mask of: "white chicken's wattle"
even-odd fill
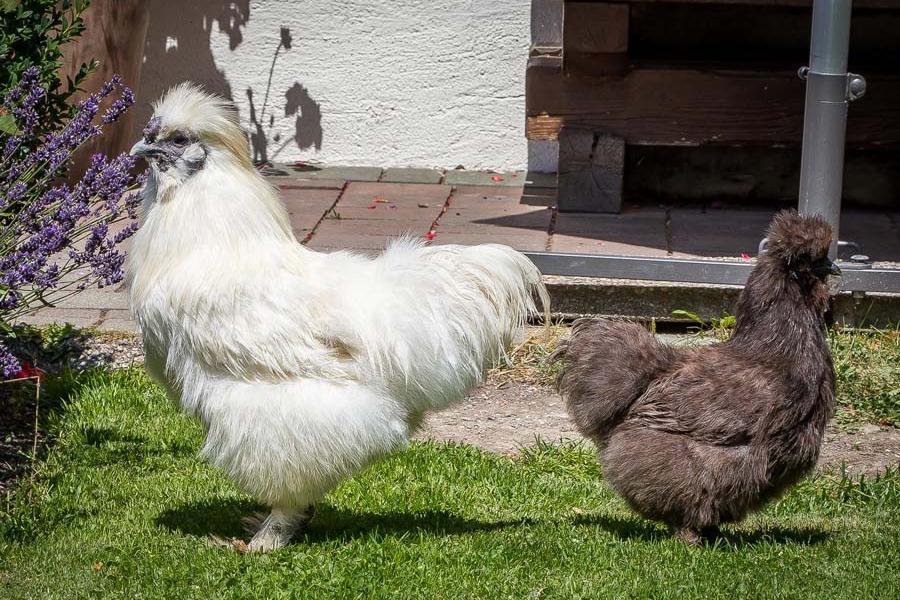
[[[535,309],[536,296],[547,308],[547,295],[537,268],[520,253],[501,245],[429,247],[414,239],[397,239],[375,260],[348,252],[320,254],[297,243],[275,189],[253,168],[243,130],[231,105],[188,84],[170,90],[156,105],[154,115],[131,152],[145,156],[151,167],[144,193],[144,219],[128,257],[127,276],[132,308],[144,341],[147,368],[184,410],[198,418],[208,431],[201,454],[231,477],[237,486],[273,509],[250,543],[251,550],[268,550],[283,546],[310,516],[313,505],[338,483],[406,443],[425,415],[462,399],[502,355]]]

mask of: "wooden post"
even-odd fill
[[[61,71],[61,80],[65,81],[67,76],[74,78],[81,64],[97,58],[99,66],[83,85],[86,93],[95,92],[115,74],[120,75],[125,85],[134,90],[139,86],[145,38],[149,17],[149,7],[151,3],[144,0],[93,0],[83,15],[85,26],[83,34],[68,44],[64,49],[65,63]],[[89,163],[91,155],[99,152],[113,156],[128,150],[135,141],[133,137],[135,110],[126,112],[115,124],[105,126],[103,135],[86,144],[77,152],[70,177],[79,177]],[[82,98],[85,94],[77,94],[72,100]]]
[[[605,134],[596,134],[588,130],[563,127],[559,132],[558,209],[563,212],[600,212],[613,213],[620,212],[622,203],[625,147],[625,140],[621,137]]]

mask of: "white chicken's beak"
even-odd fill
[[[141,140],[134,144],[130,151],[131,155],[148,157],[158,153],[159,149],[153,145],[147,144],[142,140]]]

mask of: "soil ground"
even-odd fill
[[[493,452],[510,455],[518,453],[520,447],[532,444],[537,436],[548,441],[581,439],[567,415],[563,401],[552,387],[489,379],[465,399],[460,405],[429,417],[417,437],[469,444]],[[900,429],[870,425],[864,425],[851,432],[831,426],[827,429],[818,468],[826,472],[839,472],[843,464],[849,476],[873,475],[900,464]]]

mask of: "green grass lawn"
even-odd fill
[[[0,599],[149,598],[682,598],[900,598],[900,476],[896,471],[863,482],[821,478],[805,482],[783,500],[737,527],[726,528],[726,537],[707,548],[689,548],[669,537],[662,527],[637,517],[604,487],[591,453],[583,447],[539,444],[516,459],[485,453],[470,447],[417,443],[342,485],[321,506],[304,540],[270,555],[247,555],[208,544],[208,535],[241,536],[240,516],[260,509],[214,469],[194,458],[203,435],[197,424],[179,413],[138,369],[90,375],[53,414],[47,428],[53,437],[32,481],[24,481],[14,500],[0,507]]]

